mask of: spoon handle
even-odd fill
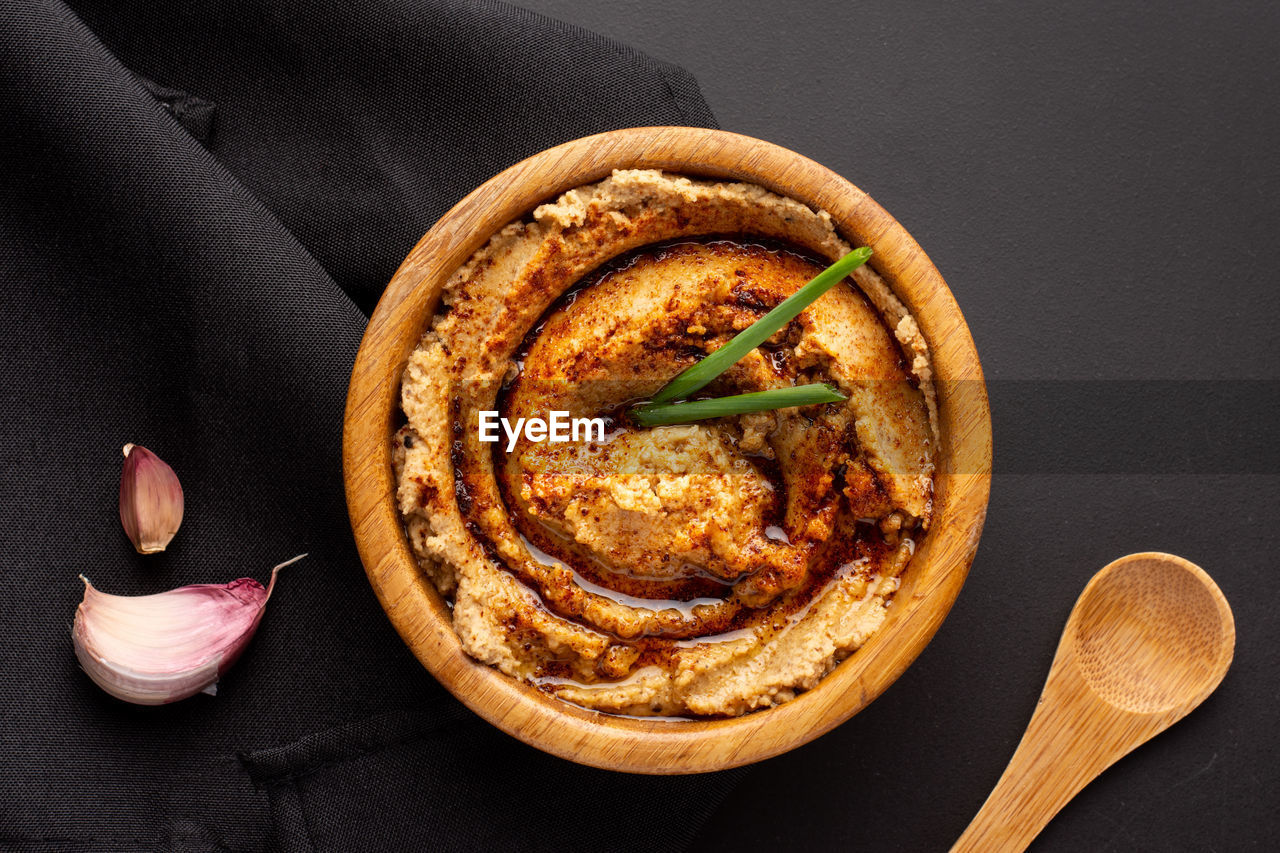
[[[1112,562],[1090,580],[1068,619],[1043,692],[1015,754],[983,807],[952,849],[952,853],[1022,851],[1069,800],[1107,767],[1196,708],[1219,685],[1233,657],[1235,630],[1230,608],[1218,587],[1202,569],[1176,555],[1139,552]]]
[[[952,853],[1023,851],[1062,807],[1095,777],[1144,738],[1127,724],[1132,716],[1096,700],[1085,685],[1066,642],[1059,649],[1044,690],[1016,752],[984,805],[952,848]]]

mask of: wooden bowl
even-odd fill
[[[353,370],[345,416],[344,476],[350,516],[359,552],[374,590],[399,634],[431,673],[461,701],[497,727],[531,745],[576,762],[621,771],[670,774],[721,770],[775,756],[820,736],[865,707],[903,672],[933,636],[960,590],[977,547],[987,505],[992,454],[989,409],[978,356],[963,317],[945,283],[922,249],[893,218],[855,186],[822,166],[789,150],[742,135],[703,129],[660,127],[616,131],[573,141],[535,155],[486,182],[444,215],[415,247],[392,278],[366,330]],[[929,345],[938,382],[942,444],[932,526],[908,567],[882,629],[814,688],[786,704],[731,719],[679,721],[624,718],[583,709],[545,694],[465,655],[451,626],[448,609],[430,581],[417,569],[397,512],[391,454],[402,369],[433,315],[444,281],[496,231],[568,189],[601,180],[615,169],[654,168],[688,175],[750,182],[830,213],[841,235],[852,245],[870,245],[875,253],[871,263],[915,316]]]

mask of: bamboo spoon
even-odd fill
[[[1164,553],[1136,553],[1120,558],[1105,567],[1089,581],[1068,619],[1043,692],[1019,746],[998,784],[951,851],[1023,851],[1055,814],[1088,783],[1110,765],[1190,712],[1218,686],[1232,661],[1235,640],[1234,619],[1225,597],[1207,573],[1187,560]]]

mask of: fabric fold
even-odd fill
[[[277,849],[289,851],[407,850],[444,849],[459,851],[526,850],[549,851],[580,850],[649,851],[660,836],[660,849],[683,849],[701,822],[691,814],[721,800],[739,776],[735,773],[670,778],[619,774],[571,765],[517,742],[489,726],[457,703],[442,702],[418,711],[382,715],[306,737],[296,743],[239,756],[256,785],[270,795]],[[482,814],[458,807],[478,798],[488,803]],[[367,809],[370,800],[380,803],[379,809]]]

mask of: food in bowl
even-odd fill
[[[913,317],[874,271],[864,266],[707,386],[708,394],[732,394],[818,382],[834,385],[848,398],[842,402],[732,416],[687,425],[640,428],[628,413],[679,373],[750,325],[849,249],[826,214],[751,184],[699,180],[650,170],[626,170],[567,193],[495,235],[446,282],[440,307],[402,374],[401,404],[407,422],[393,437],[399,509],[418,565],[450,604],[454,629],[468,655],[567,701],[600,711],[640,715],[732,716],[784,702],[813,686],[878,629],[932,512],[937,421],[928,350]],[[553,441],[557,416],[569,441]]]

